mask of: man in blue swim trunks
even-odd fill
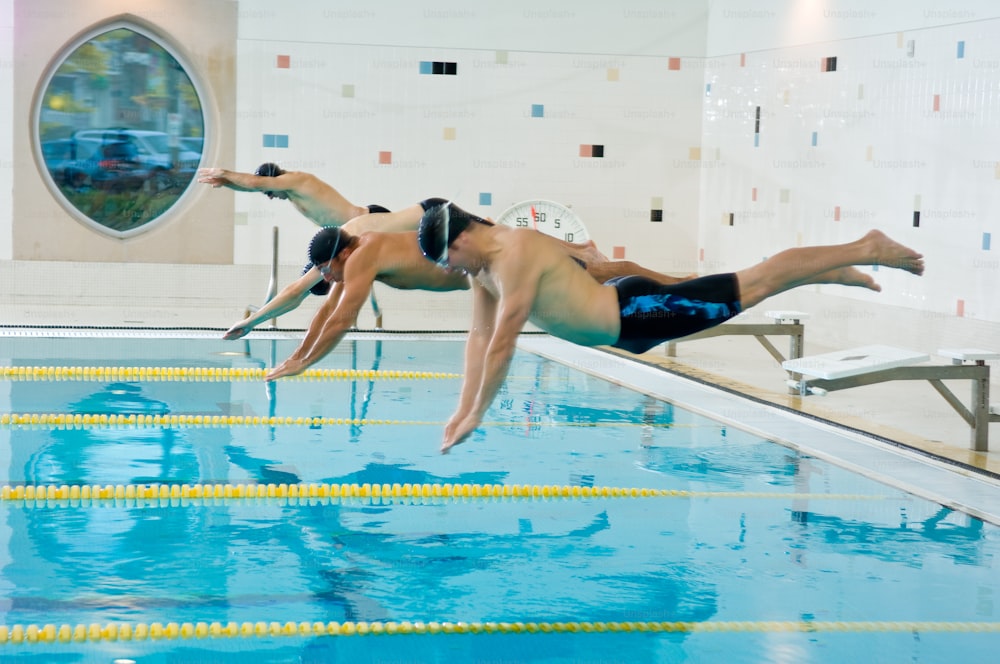
[[[465,440],[477,426],[503,384],[521,327],[529,321],[554,336],[585,346],[607,345],[642,354],[659,343],[715,326],[772,296],[799,285],[825,283],[881,290],[871,277],[857,269],[856,265],[884,265],[920,275],[924,270],[922,255],[873,230],[855,242],[839,245],[787,249],[754,266],[735,273],[706,276],[673,284],[659,284],[641,276],[617,277],[601,285],[567,255],[552,238],[536,232],[494,225],[447,202],[427,209],[418,227],[418,243],[424,256],[444,268],[470,274],[473,294],[473,318],[467,343],[464,381],[458,407],[445,427],[442,453]]]

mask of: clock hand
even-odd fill
[[[530,208],[531,212],[534,229],[534,230],[538,230],[537,218],[537,214],[534,206],[532,205]]]

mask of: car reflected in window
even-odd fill
[[[100,29],[70,47],[52,71],[37,108],[37,155],[56,195],[80,217],[98,229],[111,234],[131,234],[158,219],[176,203],[193,182],[202,158],[204,142],[204,122],[201,103],[196,87],[178,59],[143,28],[117,22]]]

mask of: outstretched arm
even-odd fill
[[[303,186],[307,174],[296,172],[288,172],[274,177],[238,172],[220,168],[203,168],[198,170],[198,182],[208,184],[216,188],[225,187],[239,191],[251,192],[272,191],[294,191]]]
[[[297,375],[329,353],[339,342],[354,323],[371,290],[376,274],[373,262],[366,259],[361,251],[356,251],[358,260],[348,260],[343,282],[335,284],[323,305],[314,317],[304,340],[288,359],[268,373],[265,380],[272,381],[285,376]]]
[[[316,268],[312,268],[294,282],[285,287],[282,291],[254,313],[235,324],[223,335],[223,339],[230,340],[238,339],[249,333],[253,328],[262,323],[291,311],[298,307],[308,295],[310,289],[321,280],[322,276]]]
[[[454,446],[463,442],[481,422],[483,417],[499,391],[506,377],[519,333],[528,319],[538,283],[523,272],[512,272],[508,281],[502,285],[503,295],[499,301],[473,280],[474,298],[474,326],[470,333],[466,351],[465,379],[458,411],[454,414],[446,427],[441,452],[446,453]]]

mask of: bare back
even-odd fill
[[[465,290],[469,288],[468,277],[459,273],[442,270],[423,256],[419,249],[415,232],[383,233],[377,232],[364,234],[359,237],[359,258],[374,261],[376,269],[376,280],[394,288],[407,290],[412,289],[435,291]]]
[[[356,236],[372,231],[387,233],[392,233],[416,231],[424,209],[419,205],[413,205],[398,211],[386,213],[368,213],[354,218],[344,224],[344,230]]]
[[[477,275],[477,281],[503,305],[505,300],[532,296],[529,320],[543,330],[562,339],[586,346],[615,343],[620,329],[617,294],[614,288],[598,284],[588,272],[568,256],[564,246],[555,239],[533,231],[496,226],[487,231],[493,235],[494,243],[488,266]]]

